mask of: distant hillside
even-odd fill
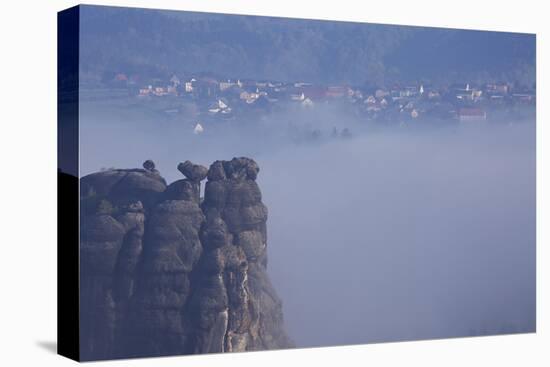
[[[139,9],[84,6],[82,10],[82,71],[95,73],[118,71],[158,74],[181,73],[207,71],[230,77],[285,80],[303,80],[322,83],[337,83],[348,82],[356,84],[389,82],[393,80],[422,79],[477,78],[513,78],[526,83],[534,83],[535,49],[535,36],[497,32],[485,32],[338,22],[164,11]]]
[[[402,75],[410,75],[416,78],[443,78],[453,80],[464,80],[465,78],[502,79],[528,84],[535,83],[535,60],[536,44],[534,35],[500,32],[474,31],[428,28],[417,28],[412,31],[412,36],[392,52],[385,59],[386,64],[399,70]]]

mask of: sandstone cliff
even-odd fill
[[[258,164],[249,158],[235,158],[229,161],[216,161],[208,168],[186,161],[176,167],[186,178],[167,185],[151,161],[146,161],[141,169],[121,169],[98,172],[81,178],[80,195],[81,208],[80,283],[81,356],[82,360],[289,348],[293,345],[284,330],[281,302],[271,284],[266,272],[267,208],[262,202],[261,192],[255,180],[259,171]],[[201,181],[207,178],[204,199],[200,198]]]

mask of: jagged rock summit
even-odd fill
[[[143,169],[121,169],[102,171],[81,178],[81,279],[81,358],[85,360],[288,348],[294,346],[284,329],[281,303],[266,273],[267,257],[267,208],[263,203],[260,189],[255,181],[260,169],[254,160],[242,157],[226,161],[216,161],[209,168],[186,161],[176,167],[186,177],[168,185],[156,169],[153,160],[144,161]],[[207,179],[202,201],[200,195],[201,182]]]

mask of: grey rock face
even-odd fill
[[[153,161],[151,160],[146,160],[143,164],[143,168],[149,171],[154,171],[155,169],[155,165]]]
[[[180,163],[177,168],[185,177],[192,181],[200,182],[206,178],[208,170],[207,168],[201,165],[194,164],[187,160],[186,162]]]
[[[282,306],[266,274],[267,209],[261,200],[261,192],[255,180],[259,171],[258,165],[250,158],[235,158],[230,161],[215,161],[209,169],[189,162],[180,163],[178,168],[187,178],[168,185],[151,164],[145,162],[146,169],[112,170],[95,173],[81,178],[81,352],[83,360],[181,354],[273,349],[293,347],[283,328]],[[200,204],[200,181],[207,177],[205,196]]]
[[[266,273],[267,209],[261,200],[261,192],[255,180],[260,169],[253,160],[246,158],[235,158],[230,161],[217,161],[211,165],[208,175],[202,207],[206,220],[201,231],[201,240],[203,244],[203,255],[195,270],[200,280],[198,291],[194,293],[190,305],[195,336],[193,352],[198,353],[272,349],[291,347],[292,343],[284,333],[281,302],[273,290]]]
[[[129,301],[134,292],[137,266],[142,253],[145,224],[145,210],[144,203],[153,203],[166,187],[165,181],[158,174],[136,168],[135,170],[112,170],[101,172],[82,178],[80,184],[81,223],[80,228],[81,237],[80,248],[80,289],[81,351],[82,359],[100,359],[111,358],[118,353],[116,339],[120,326],[119,320],[125,315]]]

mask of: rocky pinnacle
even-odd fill
[[[167,185],[151,160],[144,162],[143,169],[114,169],[91,174],[81,178],[81,295],[81,358],[85,360],[288,348],[293,346],[284,329],[281,303],[266,273],[267,255],[267,207],[263,204],[261,192],[255,180],[260,170],[256,162],[248,158],[234,158],[229,161],[216,161],[209,168],[186,161],[176,167],[186,177]],[[200,198],[201,182],[206,179],[204,198]]]

